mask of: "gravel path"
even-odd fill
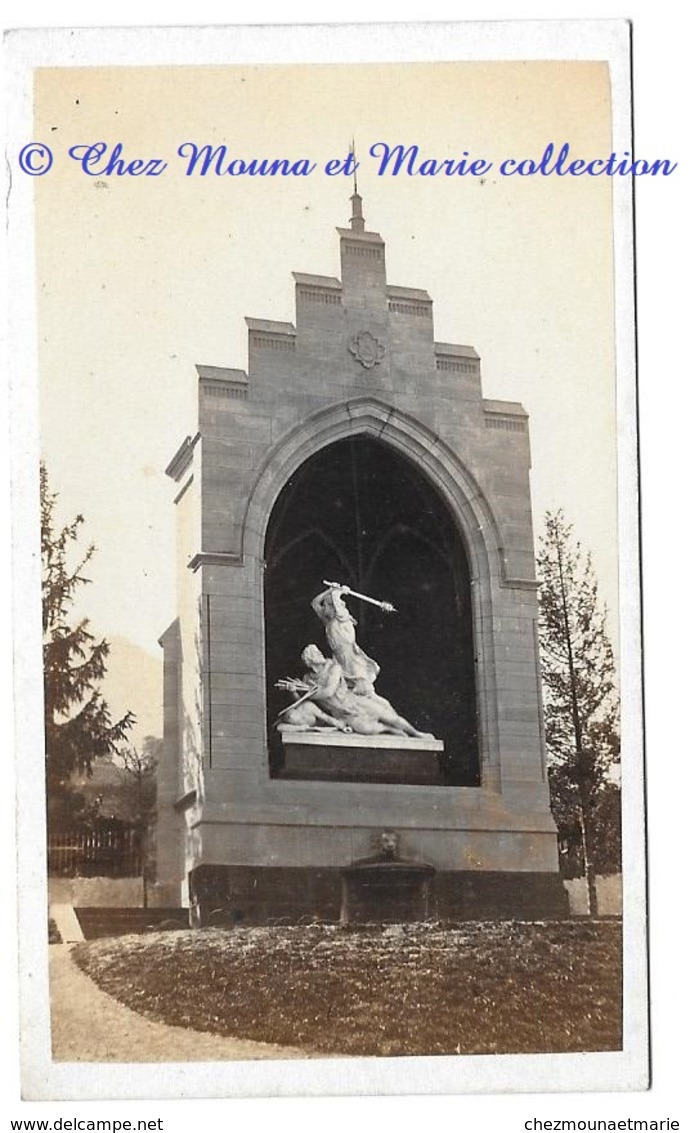
[[[49,950],[53,1060],[61,1062],[178,1062],[308,1058],[312,1056],[298,1049],[241,1039],[222,1037],[152,1022],[126,1007],[99,989],[93,981],[73,963],[70,945],[52,945]]]

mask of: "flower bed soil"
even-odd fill
[[[600,1051],[620,1049],[622,1038],[622,977],[620,924],[614,921],[556,921],[552,922],[475,922],[452,926],[422,924],[347,928],[332,925],[187,931],[108,939],[78,945],[73,956],[105,992],[151,1019],[195,1030],[292,1046],[329,1055],[407,1055]]]

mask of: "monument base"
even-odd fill
[[[443,742],[438,739],[392,735],[365,736],[335,732],[283,732],[282,737],[284,762],[279,774],[280,778],[292,779],[420,785],[443,785],[445,780],[438,761],[444,750]]]
[[[367,880],[364,874],[355,875],[355,893],[345,916],[353,921],[430,920],[448,921],[517,919],[522,920],[569,917],[569,906],[565,888],[559,873],[533,872],[431,870],[423,863],[403,862],[398,892],[381,904],[374,899],[374,890],[357,892],[357,881]],[[362,863],[344,867],[300,867],[200,865],[189,873],[192,924],[251,925],[306,923],[312,920],[336,923],[343,917],[344,893],[349,870],[362,868]],[[424,872],[404,875],[411,865]],[[384,885],[393,879],[383,877]]]

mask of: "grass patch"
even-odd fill
[[[620,924],[607,921],[556,921],[552,922],[473,922],[452,926],[413,924],[349,929],[331,925],[224,930],[211,929],[100,940],[81,944],[73,951],[76,961],[103,989],[128,1006],[153,1019],[196,1030],[304,1048],[321,1053],[368,1056],[599,1051],[620,1049],[622,1040],[622,977]]]

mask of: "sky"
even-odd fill
[[[521,402],[530,413],[533,505],[537,529],[545,510],[562,507],[584,547],[592,551],[615,638],[617,591],[615,393],[611,179],[604,177],[505,177],[497,171],[503,159],[540,158],[547,144],[568,142],[573,156],[606,158],[612,151],[610,77],[605,62],[438,63],[430,64],[42,68],[35,73],[35,137],[49,140],[56,158],[48,175],[35,180],[41,448],[65,518],[83,512],[86,534],[98,547],[82,606],[99,633],[127,640],[158,657],[157,639],[174,616],[174,486],[162,472],[184,436],[195,431],[196,364],[246,367],[246,315],[290,321],[294,317],[292,271],[339,275],[337,225],[347,224],[352,179],[322,172],[328,158],[344,157],[354,136],[367,226],[385,238],[389,283],[427,289],[434,300],[435,340],[472,344],[483,359],[483,396]],[[318,164],[309,178],[187,177],[177,147],[188,141],[227,146],[229,156],[302,158]],[[381,175],[369,148],[379,142],[418,144],[421,158],[480,157],[494,164],[484,177]],[[98,162],[90,176],[68,150],[101,141],[122,146],[121,156],[169,163],[160,177],[109,176]]]

